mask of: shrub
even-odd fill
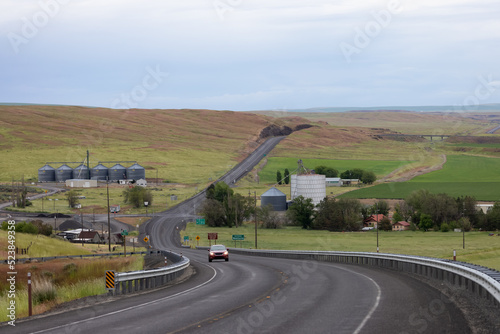
[[[441,226],[441,232],[449,232],[450,230],[450,226],[446,223],[442,223]]]
[[[57,295],[55,287],[51,281],[45,277],[39,278],[34,278],[33,283],[33,301],[35,305],[40,304],[46,301],[50,301],[55,299]]]

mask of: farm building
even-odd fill
[[[97,180],[95,179],[90,180],[88,179],[70,179],[66,180],[66,186],[72,188],[93,188],[97,187]]]
[[[363,222],[363,226],[366,227],[372,227],[377,228],[379,222],[380,223],[385,217],[386,219],[386,216],[382,214],[374,214],[376,215],[372,215]]]
[[[286,211],[286,195],[275,187],[271,188],[263,194],[261,196],[261,207],[264,207],[268,205],[271,205],[274,211]]]
[[[326,186],[329,187],[334,186],[339,187],[343,185],[341,178],[327,178],[325,179],[326,183]]]
[[[398,231],[409,230],[411,224],[405,221],[400,221],[395,223],[392,226],[392,230],[394,231]]]

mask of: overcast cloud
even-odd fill
[[[1,0],[0,5],[0,50],[1,72],[0,102],[13,102],[80,105],[123,108],[200,108],[242,110],[308,108],[312,107],[414,105],[454,105],[466,103],[500,103],[500,3],[496,0],[390,0],[386,1],[308,0],[189,0],[185,1],[163,0],[138,1],[122,0]]]

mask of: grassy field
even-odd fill
[[[33,280],[34,314],[43,313],[58,304],[80,298],[105,293],[104,280],[104,274],[105,270],[127,271],[143,269],[143,256],[129,256],[125,257],[99,258],[93,259],[61,259],[45,262],[19,263],[15,265],[16,277],[16,313],[18,318],[28,316],[27,287],[27,273],[31,271]],[[54,238],[21,233],[16,233],[15,245],[19,247],[26,247],[31,244],[28,255],[17,255],[16,258],[27,257],[37,257],[71,255],[81,255],[108,252],[108,247],[104,245],[78,244]],[[9,301],[6,295],[8,290],[7,273],[13,271],[3,262],[0,266],[0,308],[5,309]],[[0,259],[7,259],[7,232],[0,229]],[[1,313],[0,321],[7,321],[6,313]],[[121,246],[116,252],[122,251]],[[144,247],[136,250],[143,251]],[[44,297],[49,299],[43,301]]]
[[[438,232],[421,232],[417,231],[385,232],[380,231],[379,236],[380,252],[384,253],[416,255],[448,259],[453,259],[453,250],[457,250],[457,260],[469,262],[500,270],[500,236],[490,236],[485,232],[466,232],[466,249],[462,250],[462,234],[451,232],[446,233]],[[258,249],[338,251],[376,252],[376,235],[375,231],[365,232],[340,233],[324,231],[304,230],[299,227],[285,227],[287,228],[274,230],[258,229]],[[181,231],[181,239],[187,235],[192,241],[192,245],[197,245],[196,236],[200,236],[199,246],[208,246],[207,233],[218,232],[218,242],[230,247],[254,248],[255,242],[254,225],[250,223],[238,228],[216,228],[189,223],[185,231]],[[245,234],[245,241],[232,241],[232,234]]]
[[[372,160],[344,160],[322,159],[303,159],[303,163],[307,168],[312,169],[321,165],[334,168],[338,170],[341,173],[346,170],[356,168],[372,171],[379,177],[385,176],[397,168],[401,168],[412,162],[409,161],[394,161]],[[266,165],[263,170],[259,172],[259,178],[262,183],[276,183],[276,176],[277,170],[280,170],[281,174],[284,175],[284,169],[288,168],[291,173],[297,169],[297,158],[277,157],[270,157]]]
[[[500,201],[500,175],[497,170],[500,170],[500,159],[469,156],[463,156],[451,155],[447,157],[447,161],[443,169],[419,176],[408,182],[396,182],[380,184],[375,186],[361,189],[341,195],[341,197],[350,198],[385,198],[404,199],[412,192],[419,189],[426,189],[433,193],[446,193],[451,196],[456,197],[464,195],[474,196],[476,200],[487,201]]]

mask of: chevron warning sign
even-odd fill
[[[106,283],[106,289],[109,290],[114,290],[115,288],[115,272],[113,271],[106,271],[105,279]]]

